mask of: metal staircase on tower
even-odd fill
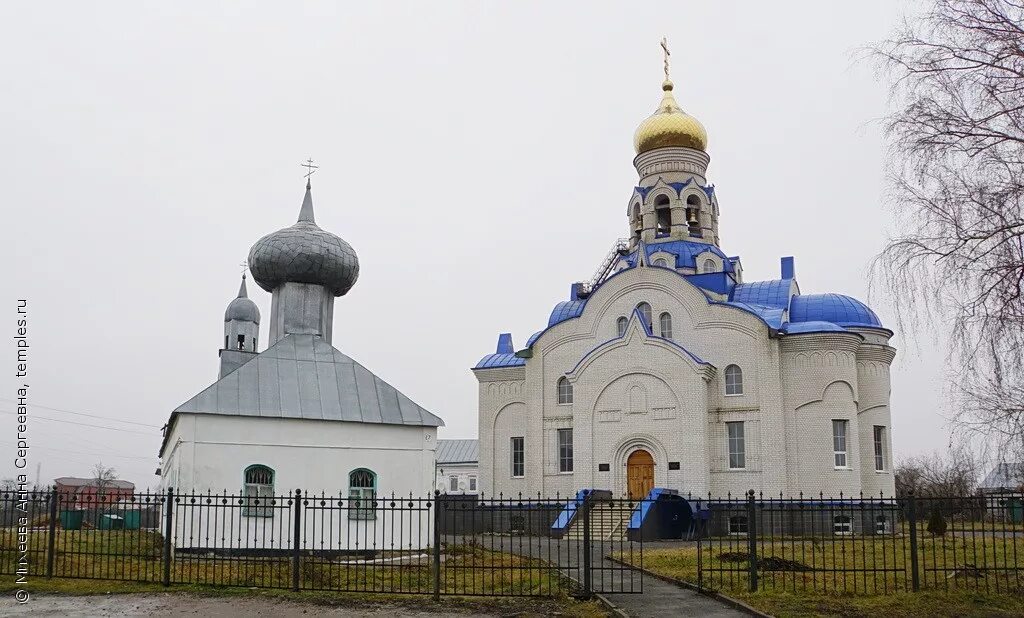
[[[627,255],[629,252],[629,243],[627,238],[621,238],[616,240],[613,246],[599,266],[591,280],[583,282],[579,282],[578,293],[578,298],[585,298],[591,294],[612,272],[616,263],[620,257]]]

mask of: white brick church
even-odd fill
[[[500,335],[495,353],[483,357],[473,370],[479,382],[479,486],[484,495],[571,495],[581,489],[599,489],[638,498],[659,487],[697,495],[741,494],[751,488],[773,494],[894,494],[891,460],[890,366],[896,351],[888,344],[892,334],[864,303],[842,294],[801,294],[792,257],[783,257],[777,280],[745,282],[739,257],[727,255],[719,246],[719,202],[705,175],[710,161],[705,128],[678,106],[667,74],[660,106],[636,130],[634,163],[640,179],[625,207],[630,238],[618,241],[591,281],[572,284],[570,296],[552,309],[546,326],[517,350],[509,334]]]

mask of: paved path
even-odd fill
[[[591,562],[593,589],[601,594],[631,617],[638,618],[677,616],[739,617],[748,615],[711,597],[663,581],[607,559],[608,554],[635,552],[639,551],[639,545],[616,541],[593,542]],[[500,550],[535,557],[557,565],[574,565],[562,572],[580,583],[583,579],[583,555],[581,543],[574,540],[539,537],[500,537],[476,536],[476,541],[489,548]]]

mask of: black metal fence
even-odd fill
[[[899,591],[966,589],[997,592],[1024,592],[1024,493],[1017,492],[961,497],[910,495],[904,498],[864,497],[767,497],[750,492],[744,498],[700,499],[697,507],[702,514],[702,534],[697,546],[698,586],[710,590],[765,589],[833,591],[854,594],[882,594]]]
[[[217,494],[137,493],[132,499],[111,503],[64,496],[55,491],[0,494],[0,573],[17,574],[19,570],[38,576],[160,583],[407,594],[513,596],[588,595],[594,592],[642,592],[642,575],[635,568],[603,559],[611,553],[642,556],[642,540],[629,540],[628,525],[640,502],[591,496],[581,499],[426,497],[312,495],[302,491],[276,496]]]

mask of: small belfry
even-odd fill
[[[666,38],[661,40],[664,57],[663,97],[655,112],[639,125],[634,135],[634,144],[637,155],[634,161],[640,180],[628,207],[630,242],[634,248],[639,241],[650,243],[672,240],[683,240],[718,245],[718,209],[713,188],[707,185],[706,173],[710,158],[707,153],[708,138],[706,130],[696,118],[685,112],[675,99],[673,82],[670,77],[669,52]]]
[[[229,373],[248,360],[249,356],[254,355],[257,351],[260,316],[259,309],[253,301],[247,297],[246,276],[243,270],[241,282],[237,297],[230,302],[225,312],[224,321],[224,347],[221,352],[220,378]]]

